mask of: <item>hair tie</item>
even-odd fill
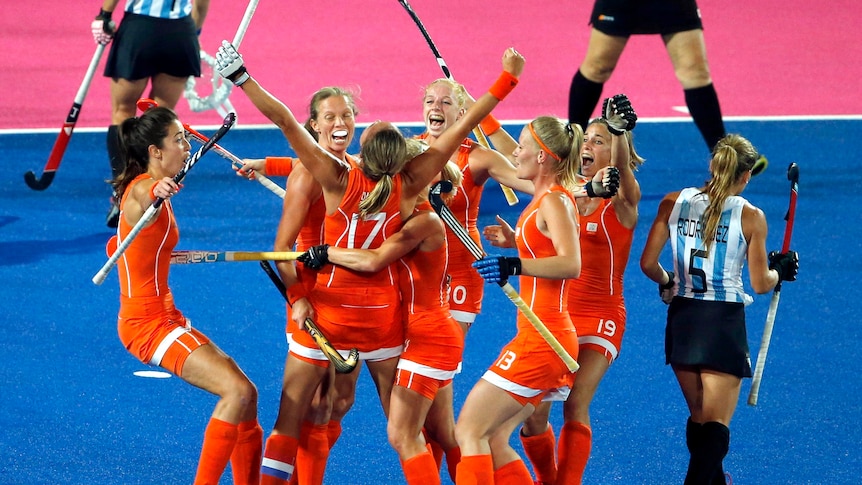
[[[527,125],[531,134],[542,150],[549,154],[553,158],[558,161],[562,161],[561,157],[556,154],[547,147],[539,137],[532,126],[532,121]]]
[[[574,138],[574,131],[570,123],[566,123],[565,125],[566,133],[572,138]]]

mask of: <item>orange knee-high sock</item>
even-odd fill
[[[560,433],[559,442],[559,459],[557,479],[559,483],[578,485],[582,483],[584,471],[591,452],[592,435],[590,427],[580,422],[571,421],[565,423]]]
[[[417,455],[401,462],[402,468],[408,485],[437,485],[441,483],[440,478],[439,471],[433,457],[430,453],[426,452]]]
[[[317,425],[305,421],[302,426],[301,435],[297,452],[296,467],[296,473],[299,485],[319,485],[323,484],[323,478],[330,450],[327,424]]]
[[[555,456],[556,444],[554,432],[550,424],[549,424],[545,432],[534,436],[525,436],[520,433],[518,433],[526,455],[532,465],[536,477],[536,481],[552,484],[556,481],[557,473],[557,465]]]
[[[335,444],[338,440],[341,434],[342,430],[341,422],[339,421],[332,420],[328,422],[327,427],[328,442],[330,450],[334,447]]]
[[[533,478],[525,463],[518,458],[494,471],[493,475],[494,485],[520,485],[533,483]]]
[[[460,447],[457,446],[445,451],[447,467],[450,479],[454,484],[456,481],[457,474],[456,470],[459,463],[461,459],[461,452]]]
[[[493,469],[493,461],[491,455],[484,455],[462,456],[461,460],[457,467],[456,481],[456,485],[494,485],[495,473]]]
[[[261,470],[261,485],[287,485],[294,473],[296,456],[299,441],[295,438],[287,435],[279,435],[273,434],[267,439],[262,461]]]
[[[238,434],[237,426],[215,418],[211,418],[206,428],[194,485],[213,484],[218,484],[230,458],[236,443]]]
[[[430,437],[423,427],[422,433],[431,453],[434,458],[437,465],[438,471],[441,469],[444,454],[444,450],[442,448],[439,443],[430,438]]]
[[[233,477],[235,485],[260,485],[260,470],[262,455],[262,443],[263,431],[257,419],[239,423],[237,429],[238,433],[236,444],[230,458]]]

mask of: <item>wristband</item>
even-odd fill
[[[240,71],[242,73],[234,80],[232,80],[233,84],[238,87],[242,86],[250,77],[245,67],[243,66]]]
[[[503,71],[495,82],[491,87],[488,92],[498,100],[503,100],[515,87],[518,83],[518,78],[507,71]]]
[[[501,124],[493,115],[489,114],[481,121],[479,125],[481,129],[485,135],[490,135],[496,132],[501,128]]]
[[[593,198],[597,196],[592,186],[592,181],[590,180],[584,185],[584,189],[588,197]]]
[[[293,158],[289,157],[265,157],[265,171],[268,176],[289,176],[292,171],[293,163]]]
[[[292,285],[286,289],[285,295],[290,305],[293,306],[298,300],[307,296],[307,292],[305,287],[302,283],[299,282],[292,284]]]
[[[112,16],[112,12],[106,11],[104,9],[100,9],[99,15],[96,18],[98,19],[111,20]]]

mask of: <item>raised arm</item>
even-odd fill
[[[471,131],[517,85],[518,78],[523,70],[525,59],[511,47],[504,52],[502,60],[503,72],[488,92],[479,98],[473,106],[466,111],[458,121],[440,135],[425,152],[417,157],[416,162],[408,164],[403,171],[405,183],[404,190],[404,199],[413,200],[422,190],[426,190],[428,185],[441,170],[452,155],[458,148],[463,140]]]
[[[623,94],[619,94],[605,100],[603,104],[603,116],[608,122],[611,138],[611,166],[616,167],[619,173],[619,187],[616,194],[613,198],[613,204],[619,220],[624,226],[630,228],[636,225],[638,217],[638,205],[641,198],[641,192],[639,184],[634,175],[634,168],[637,161],[633,159],[637,156],[633,148],[631,130],[635,127],[637,116],[628,98]]]
[[[264,89],[256,80],[249,75],[241,57],[228,41],[224,41],[217,54],[217,68],[222,76],[232,81],[235,85],[239,86],[258,110],[279,127],[303,164],[321,185],[326,193],[342,194],[346,183],[346,167],[318,144],[285,104]]]

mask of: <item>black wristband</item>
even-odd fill
[[[522,263],[520,258],[516,257],[507,257],[505,258],[508,269],[510,275],[520,275],[522,271]]]
[[[588,197],[593,198],[597,196],[592,186],[592,180],[588,181],[587,182],[584,187],[586,193]]]
[[[102,9],[101,8],[99,14],[96,18],[98,19],[111,20],[112,16],[112,12],[106,11]]]

